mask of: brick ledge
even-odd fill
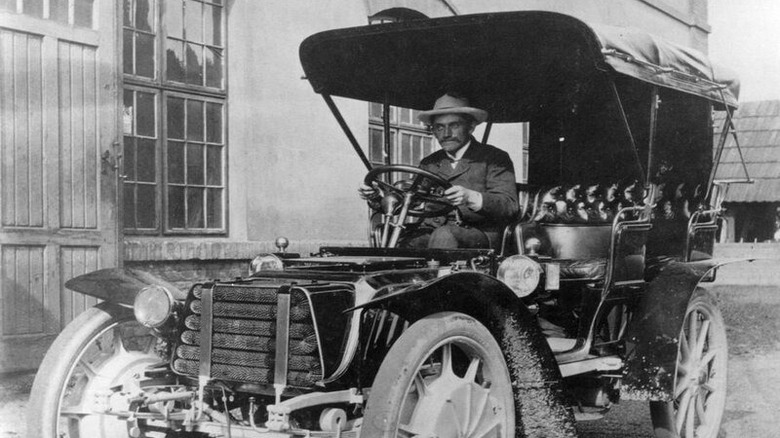
[[[278,250],[272,241],[231,241],[227,240],[203,241],[168,239],[143,240],[139,239],[125,239],[123,253],[125,261],[146,261],[159,260],[163,261],[176,260],[223,260],[234,259],[247,260],[262,252],[274,252]],[[348,241],[291,241],[287,251],[300,253],[304,256],[316,251],[322,246],[364,246],[366,242]]]

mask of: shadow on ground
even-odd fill
[[[26,436],[25,433],[26,413],[25,408],[34,378],[34,372],[20,372],[16,373],[0,375],[0,438],[22,438]]]

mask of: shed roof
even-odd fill
[[[735,112],[734,123],[737,130],[742,153],[751,179],[756,181],[752,184],[731,184],[725,202],[780,202],[780,99],[741,103],[739,110]],[[745,176],[739,152],[732,136],[728,136],[716,179],[744,179]],[[726,113],[720,112],[715,116],[715,144]]]

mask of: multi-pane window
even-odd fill
[[[223,63],[222,20],[223,7],[220,0],[208,2],[193,0],[166,2],[170,6],[166,12],[167,33],[165,43],[166,77],[167,81],[221,89],[223,78]]]
[[[167,96],[166,108],[167,120],[167,143],[165,163],[167,186],[166,194],[167,204],[167,228],[174,230],[223,229],[223,162],[224,148],[222,126],[223,102],[177,95]]]
[[[124,49],[125,97],[124,226],[126,232],[140,234],[197,234],[224,233],[226,229],[226,198],[225,85],[224,38],[225,14],[222,0],[124,0]]]
[[[419,165],[421,159],[434,151],[434,142],[425,125],[419,122],[417,118],[419,111],[404,108],[390,107],[390,131],[391,137],[389,150],[385,151],[384,138],[384,128],[382,119],[383,105],[376,103],[371,103],[369,111],[369,159],[373,165],[381,165],[390,163],[397,164]]]
[[[159,141],[158,130],[158,93],[125,87],[124,94],[123,128],[124,134],[124,169],[123,217],[125,229],[154,230],[159,228],[157,211],[158,199],[158,147]],[[146,206],[146,208],[137,208],[137,206]]]
[[[123,67],[125,75],[155,79],[157,70],[155,65],[156,59],[157,32],[158,26],[156,18],[158,14],[156,8],[156,2],[152,0],[125,0],[123,11]]]
[[[94,21],[94,0],[0,0],[0,11],[6,11],[54,21],[63,24],[81,27],[92,28]]]

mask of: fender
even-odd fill
[[[694,262],[670,262],[650,281],[626,332],[626,356],[621,389],[621,398],[633,400],[672,401],[680,333],[689,301],[694,292],[705,278],[718,267],[735,262],[754,261],[749,259],[718,262],[711,259]]]
[[[576,436],[573,415],[569,409],[558,365],[540,329],[536,319],[517,296],[502,282],[491,276],[475,272],[459,272],[374,299],[358,307],[387,309],[402,316],[412,322],[431,314],[446,311],[454,311],[469,315],[480,321],[493,335],[501,347],[513,382],[516,413],[523,421],[518,423],[517,436],[542,436],[557,437]]]
[[[177,287],[154,275],[144,271],[128,268],[109,268],[92,272],[72,278],[65,283],[66,288],[113,303],[128,307],[132,307],[136,294],[143,288],[150,285],[158,285],[167,288],[176,300],[186,300],[186,293]]]

